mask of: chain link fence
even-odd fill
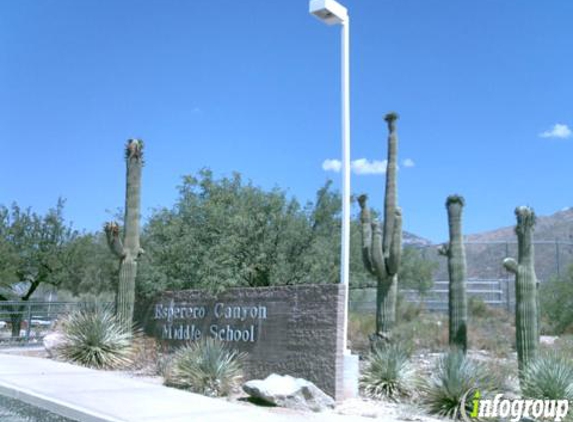
[[[53,329],[58,318],[73,311],[85,309],[92,309],[95,305],[91,302],[63,302],[29,301],[0,301],[0,347],[36,343],[40,344],[44,336]],[[105,303],[97,306],[112,306],[110,304]]]
[[[517,241],[469,241],[464,243],[466,252],[467,272],[467,291],[469,299],[478,299],[490,306],[513,312],[515,304],[515,277],[503,267],[503,260],[508,257],[517,258]],[[422,296],[417,290],[399,289],[403,300],[410,302],[423,304],[427,310],[433,311],[448,312],[448,299],[449,279],[447,258],[438,255],[438,245],[428,245],[426,246],[415,246],[419,251],[423,259],[437,263],[437,268],[434,274],[433,287]],[[566,275],[569,267],[573,264],[573,242],[558,240],[538,240],[534,242],[536,274],[539,282],[543,283],[556,277],[562,277]],[[353,289],[350,294],[350,310],[357,312],[374,312],[376,307],[376,288],[366,288],[364,289]]]

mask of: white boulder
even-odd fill
[[[271,374],[265,380],[253,380],[246,382],[243,386],[243,390],[252,397],[259,399],[277,406],[300,410],[311,410],[317,412],[322,411],[335,406],[335,401],[311,382],[307,380],[286,375]]]
[[[66,341],[64,335],[58,332],[53,332],[46,334],[43,338],[43,343],[44,347],[48,354],[51,358],[55,357],[56,350],[63,345]]]

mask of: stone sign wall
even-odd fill
[[[245,369],[246,380],[263,378],[272,373],[287,374],[308,379],[336,399],[342,398],[343,385],[342,360],[343,315],[345,295],[343,286],[337,284],[317,285],[282,286],[261,288],[234,288],[216,296],[197,290],[165,292],[159,296],[147,313],[147,328],[158,338],[174,346],[208,337],[215,338],[228,343],[234,349],[248,353]]]

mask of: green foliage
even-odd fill
[[[166,384],[209,396],[224,396],[229,394],[239,383],[242,378],[242,363],[247,355],[229,350],[224,343],[210,338],[195,342],[182,347],[176,351],[167,370],[165,382]]]
[[[499,381],[490,378],[487,366],[480,362],[471,359],[465,356],[463,351],[454,349],[440,358],[435,369],[429,378],[420,382],[421,398],[423,404],[430,413],[453,419],[461,419],[461,407],[465,401],[465,409],[468,415],[472,409],[471,399],[478,389],[482,398],[498,390]]]
[[[491,309],[485,302],[481,297],[471,296],[468,301],[468,309],[470,317],[475,318],[483,318],[491,315]]]
[[[295,199],[288,199],[284,191],[274,189],[268,192],[243,181],[239,174],[215,180],[210,170],[202,170],[197,177],[185,176],[179,198],[173,209],[160,209],[153,214],[144,230],[142,241],[146,254],[142,260],[138,283],[140,296],[147,297],[166,289],[205,288],[220,290],[234,286],[266,286],[282,284],[319,283],[337,283],[339,276],[339,219],[340,203],[339,196],[330,191],[330,182],[318,191],[316,203],[301,207]]]
[[[532,361],[523,371],[520,384],[522,394],[525,398],[538,399],[560,400],[567,399],[573,405],[573,361],[571,355],[567,355],[552,351],[547,351]]]
[[[416,290],[422,298],[432,289],[434,272],[438,269],[439,263],[435,260],[431,260],[423,256],[419,248],[409,246],[405,246],[402,252],[401,262],[398,276],[401,288]]]
[[[117,369],[131,364],[133,355],[133,336],[131,331],[126,331],[115,317],[110,310],[96,309],[89,311],[76,311],[67,316],[62,322],[60,330],[64,336],[64,342],[57,352],[58,356],[67,361],[89,367],[107,369]]]
[[[370,355],[367,359],[366,367],[360,380],[360,385],[367,397],[378,399],[385,398],[396,400],[408,394],[408,387],[412,379],[413,372],[409,362],[409,353],[403,345],[399,344],[388,344],[383,347],[377,348]]]
[[[75,271],[71,274],[63,279],[61,283],[58,287],[58,296],[63,290],[71,293],[75,298],[84,295],[105,296],[105,301],[109,301],[109,293],[115,291],[117,284],[117,273],[118,269],[117,258],[110,254],[104,232],[97,232],[93,234],[89,233],[80,235],[68,244],[68,249],[73,253],[70,257],[70,261],[74,262]],[[73,302],[76,299],[70,298]],[[59,300],[64,300],[65,297]]]
[[[573,266],[570,266],[565,275],[560,278],[556,277],[540,285],[540,304],[544,325],[549,328],[548,334],[560,335],[566,332],[573,334]]]
[[[75,260],[74,241],[78,238],[79,234],[66,224],[63,217],[64,201],[60,198],[55,208],[51,209],[44,215],[37,214],[29,209],[22,209],[15,203],[9,208],[0,205],[0,300],[28,300],[41,284],[49,284],[57,286],[77,271],[77,264]]]

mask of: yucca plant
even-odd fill
[[[68,315],[62,322],[60,329],[64,337],[64,341],[56,352],[61,359],[89,367],[105,369],[115,369],[126,366],[132,363],[133,351],[133,333],[125,329],[111,311],[105,309],[97,308],[89,311],[85,310],[76,311]]]
[[[573,407],[573,362],[571,357],[555,351],[547,351],[535,359],[523,370],[520,384],[522,395],[526,398],[556,400],[568,399]]]
[[[412,378],[413,372],[409,360],[409,353],[404,346],[399,344],[389,344],[382,347],[375,348],[368,358],[365,370],[360,380],[360,385],[365,395],[368,397],[377,399],[386,398],[396,401],[401,397],[408,395],[409,390],[408,385]]]
[[[489,395],[498,390],[498,382],[489,376],[488,368],[482,363],[465,356],[462,350],[454,349],[442,356],[438,361],[436,368],[428,379],[420,381],[421,401],[430,413],[453,419],[461,419],[463,405],[467,414],[471,413],[473,404],[471,399],[478,389],[482,397]]]
[[[214,397],[228,395],[239,383],[243,376],[242,365],[247,354],[228,349],[222,342],[208,338],[201,341],[194,342],[182,347],[175,352],[165,378],[165,383],[172,386],[190,390],[194,392]]]

